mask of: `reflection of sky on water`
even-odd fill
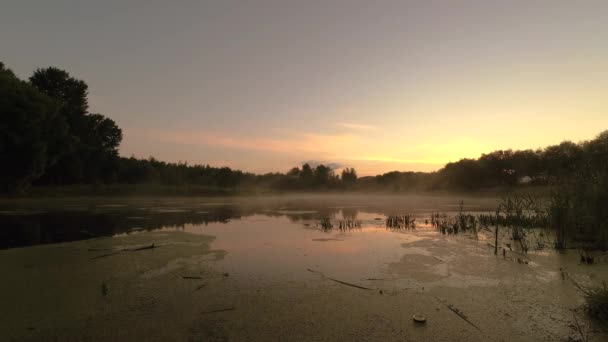
[[[277,276],[287,277],[301,275],[303,270],[312,269],[355,280],[359,277],[363,279],[378,277],[388,263],[398,261],[402,254],[401,244],[422,239],[424,234],[437,234],[433,231],[421,231],[420,234],[394,232],[386,230],[381,223],[374,221],[378,213],[367,213],[357,218],[370,222],[362,227],[343,232],[335,230],[327,233],[313,227],[314,223],[307,227],[301,222],[294,222],[285,217],[270,217],[263,215],[252,215],[243,220],[232,220],[227,224],[213,223],[206,226],[191,224],[185,226],[184,230],[190,233],[212,235],[216,237],[211,247],[228,251],[224,259],[217,262],[228,272],[259,279],[271,279]]]

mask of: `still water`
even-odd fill
[[[79,199],[5,201],[0,204],[0,265],[10,280],[0,284],[0,291],[5,297],[0,330],[7,339],[127,340],[137,338],[152,340],[399,340],[421,339],[438,340],[469,340],[473,335],[485,340],[555,340],[574,334],[568,326],[574,310],[583,304],[581,293],[563,278],[563,271],[583,284],[608,278],[605,263],[589,269],[576,263],[576,255],[544,251],[531,251],[523,264],[518,250],[506,249],[509,237],[501,235],[501,248],[505,248],[505,256],[495,257],[487,233],[478,236],[443,236],[426,222],[434,211],[455,214],[461,208],[472,213],[493,211],[497,202],[495,198],[432,196],[312,196],[247,198]],[[416,220],[416,229],[389,229],[385,224],[387,216],[411,214]],[[411,315],[423,313],[430,319],[424,327],[411,325]],[[320,221],[329,219],[334,227],[325,230]],[[339,222],[357,222],[349,228],[340,229]],[[469,323],[448,307],[465,312]]]

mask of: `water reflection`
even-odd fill
[[[269,218],[285,218],[294,223],[302,223],[305,228],[315,229],[316,220],[324,219],[367,222],[367,225],[376,225],[388,215],[418,211],[418,216],[428,214],[430,210],[419,208],[448,209],[460,199],[452,198],[432,198],[433,206],[423,197],[416,197],[416,202],[408,197],[371,199],[360,197],[347,197],[333,198],[326,196],[315,198],[287,199],[283,198],[271,200],[256,198],[246,199],[241,202],[233,201],[199,202],[191,200],[124,200],[118,203],[43,202],[25,205],[5,204],[0,207],[0,249],[74,241],[128,233],[135,231],[150,231],[164,228],[183,229],[187,225],[207,225],[211,223],[225,223],[235,219],[245,219],[256,215]],[[483,208],[483,203],[478,200],[471,200],[477,201],[476,208]]]

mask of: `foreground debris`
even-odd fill
[[[341,284],[353,287],[365,290],[369,290],[374,291],[374,289],[350,283],[336,279],[329,277],[325,276],[322,272],[316,271],[309,269],[307,269],[308,271],[319,274],[325,278]]]

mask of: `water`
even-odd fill
[[[468,340],[474,335],[483,340],[553,340],[571,336],[572,311],[583,304],[582,295],[564,277],[564,273],[584,284],[608,279],[606,265],[578,266],[576,254],[542,250],[528,253],[529,264],[518,263],[518,251],[506,250],[506,257],[495,257],[489,236],[443,236],[425,222],[432,212],[456,213],[462,199],[468,212],[494,211],[496,198],[432,196],[311,196],[246,198],[186,199],[140,199],[36,200],[0,203],[1,248],[0,265],[10,281],[1,282],[0,293],[4,294],[0,333],[14,340],[65,339],[114,340],[140,338],[151,340],[249,340],[253,334],[263,340],[433,339]],[[386,216],[405,214],[416,216],[416,229],[386,229]],[[463,311],[482,331],[478,331],[448,309],[445,302]],[[425,327],[411,325],[412,314],[423,313],[430,319]],[[339,220],[353,220],[359,223],[352,229],[337,230]],[[319,222],[328,217],[335,227],[323,230]],[[155,248],[137,250],[153,243]]]

